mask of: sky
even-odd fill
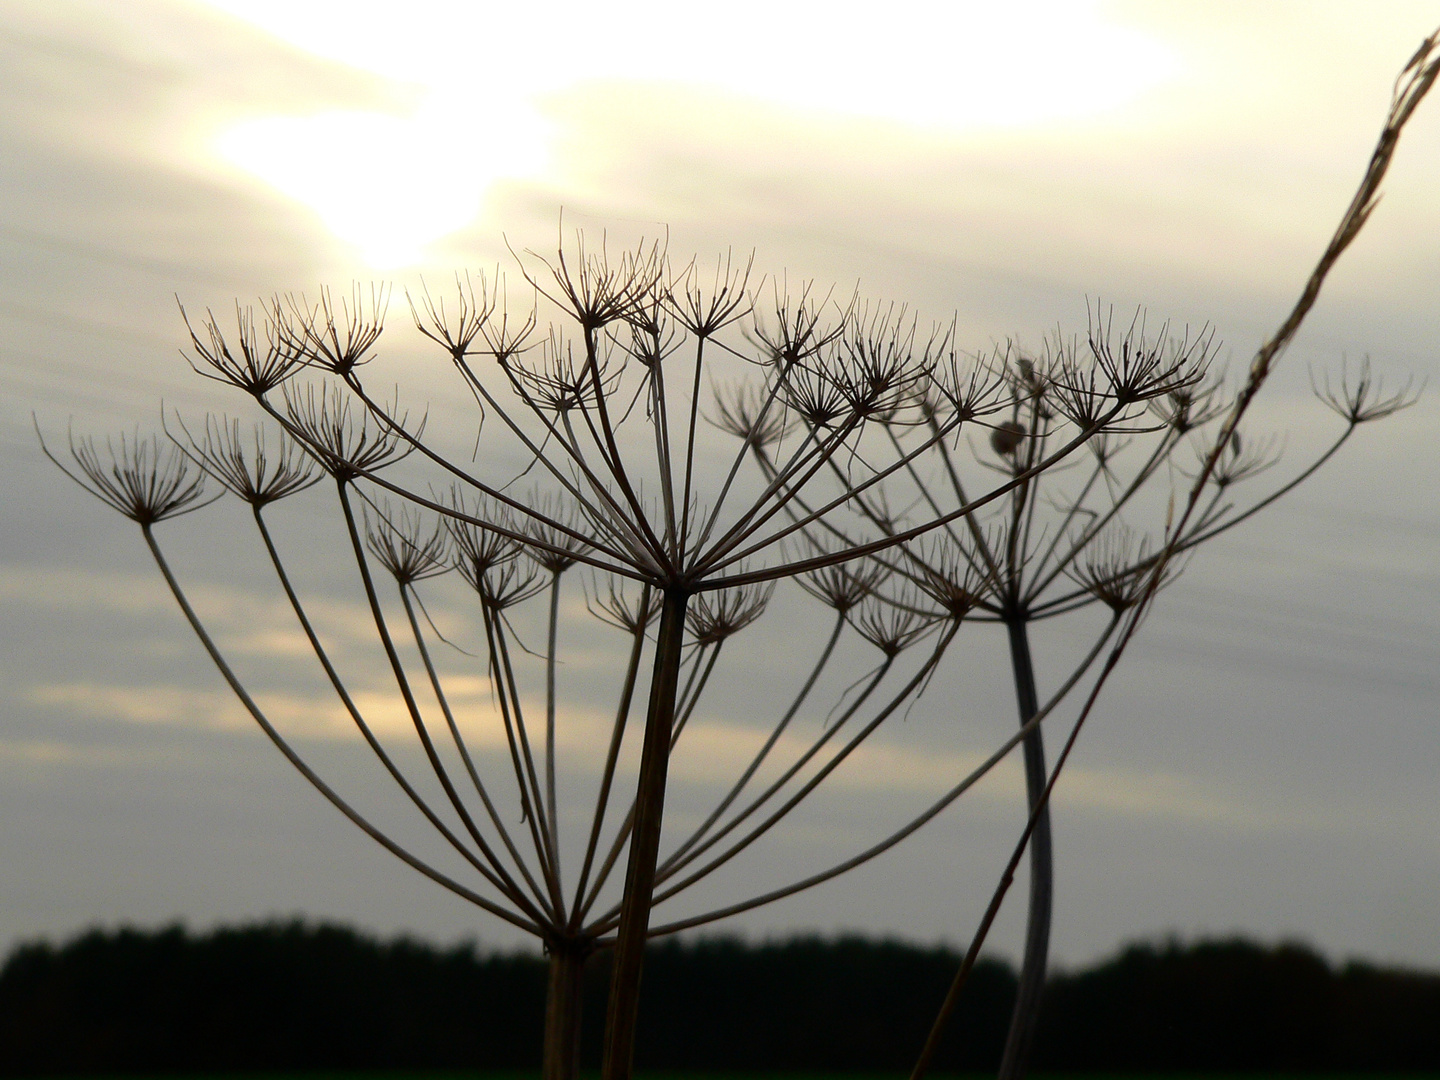
[[[2,0],[0,62],[0,476],[0,945],[102,925],[213,924],[291,915],[509,948],[522,937],[393,861],[306,788],[232,702],[177,613],[134,528],[66,481],[40,453],[35,433],[152,431],[164,406],[190,416],[238,406],[184,363],[180,313],[362,280],[413,290],[470,269],[516,273],[510,250],[553,248],[558,225],[621,237],[665,235],[671,253],[754,252],[756,272],[909,304],[978,350],[1083,327],[1091,302],[1214,332],[1237,369],[1285,314],[1361,175],[1399,69],[1438,17],[1433,4],[1283,3],[893,3],[863,19],[774,0],[678,14],[673,4],[548,5],[145,0],[125,4]],[[1328,954],[1440,968],[1439,676],[1440,474],[1437,332],[1440,327],[1440,102],[1427,102],[1402,144],[1378,212],[1336,272],[1255,413],[1299,469],[1336,427],[1309,392],[1310,375],[1368,356],[1392,386],[1432,381],[1416,407],[1365,429],[1311,483],[1199,555],[1160,600],[1106,693],[1056,794],[1055,961],[1081,965],[1136,937],[1241,934],[1308,941]],[[703,895],[719,903],[846,854],[959,774],[1014,727],[1000,645],[981,630],[907,719],[884,728],[856,773]],[[1018,770],[1008,766],[900,848],[846,878],[725,924],[747,936],[855,931],[922,942],[967,942],[1024,816]],[[292,679],[294,639],[236,510],[218,506],[172,527],[176,563],[199,605],[314,760],[403,831],[411,828],[352,736]],[[794,683],[798,663],[819,648],[803,619],[779,605],[727,654],[670,795],[682,821],[755,736],[745,718]],[[342,563],[326,556],[334,521],[313,501],[287,526],[328,633],[348,649],[359,603]],[[438,421],[464,411],[397,299],[385,341],[406,400],[431,401]],[[597,753],[598,708],[577,688],[561,726],[579,763]],[[1079,646],[1063,626],[1036,640],[1042,693]],[[997,953],[1017,954],[1022,923],[1012,898],[992,938]],[[588,636],[577,641],[574,687],[605,662]]]

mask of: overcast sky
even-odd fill
[[[31,420],[61,439],[158,425],[160,401],[193,415],[234,404],[181,360],[176,302],[222,309],[279,291],[388,279],[411,288],[455,271],[507,265],[514,248],[551,245],[562,207],[568,224],[625,236],[668,230],[670,251],[756,253],[756,269],[955,316],[963,344],[1038,340],[1053,327],[1084,328],[1087,298],[1214,330],[1234,367],[1285,314],[1363,170],[1389,98],[1392,77],[1435,22],[1433,3],[891,3],[875,14],[770,0],[678,14],[675,5],[0,0],[0,944],[92,926],[303,915],[446,939],[518,944],[518,936],[404,868],[345,822],[297,777],[235,707],[182,622],[133,527],[75,488],[40,456]],[[1172,933],[1304,938],[1328,953],[1440,967],[1440,395],[1362,432],[1322,474],[1266,515],[1205,550],[1161,600],[1102,701],[1055,799],[1057,898],[1052,953],[1062,963],[1084,963],[1125,940]],[[1440,376],[1440,102],[1428,102],[1405,141],[1368,231],[1345,258],[1256,413],[1256,424],[1285,436],[1286,463],[1308,462],[1336,419],[1309,399],[1308,374],[1368,355],[1393,385]],[[859,775],[709,890],[721,902],[858,848],[1014,726],[1000,644],[979,631],[902,724],[883,733]],[[1004,770],[901,848],[849,877],[734,921],[749,934],[853,930],[964,943],[1024,817],[1015,769]],[[287,632],[234,509],[214,508],[173,533],[180,571],[256,680],[285,690]],[[783,694],[818,647],[781,611],[727,657],[672,802],[683,820],[751,736],[746,709]],[[353,739],[296,690],[286,719],[307,750],[380,811],[395,810]],[[342,641],[357,608],[342,566],[312,557],[310,586]],[[436,366],[415,361],[407,398],[455,408]],[[1062,627],[1037,642],[1042,690],[1077,646]],[[578,761],[593,747],[594,713],[577,694],[563,721]],[[426,356],[401,311],[386,339],[402,378],[411,359]],[[996,928],[995,949],[1019,951],[1019,897]],[[299,543],[325,536],[326,519],[294,526]]]

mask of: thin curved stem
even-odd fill
[[[701,880],[732,859],[765,833],[796,807],[888,718],[929,676],[960,625],[958,621],[952,623],[942,637],[930,659],[892,699],[890,703],[827,762],[809,781],[768,817],[724,852],[685,878],[661,891],[653,900],[657,905]]]
[[[1008,737],[989,757],[925,810],[901,828],[865,850],[825,870],[790,884],[731,905],[652,928],[651,936],[658,937],[705,925],[776,902],[834,879],[870,861],[899,844],[935,818],[975,785],[1018,746],[1033,727],[1043,723],[1093,663],[1119,623],[1113,620],[1083,663],[1027,724]],[[597,945],[607,945],[606,939],[599,939]]]
[[[557,921],[564,922],[563,900],[558,885],[557,854],[550,844],[550,830],[544,805],[544,796],[526,726],[518,687],[505,634],[503,614],[497,613],[492,623],[504,674],[504,685],[510,697],[510,709],[524,767],[524,775],[530,786],[532,814],[538,835],[536,841],[544,878],[556,911]]]
[[[502,617],[482,600],[482,620],[486,635],[488,654],[493,686],[499,706],[521,805],[522,820],[529,826],[532,845],[537,855],[541,874],[548,882],[549,872],[544,838],[541,832],[542,818],[535,810],[535,796],[529,782],[511,709],[516,696],[508,678],[496,633]],[[554,896],[551,892],[550,904],[555,905]]]
[[[454,785],[436,749],[425,724],[398,653],[388,629],[365,555],[356,520],[349,500],[346,481],[337,481],[337,488],[352,547],[377,633],[404,703],[428,760],[449,801],[477,846],[485,846],[482,834]]]
[[[500,837],[537,901],[542,905],[546,902],[544,893],[535,882],[503,824],[474,764],[471,754],[460,732],[442,684],[427,647],[406,586],[401,586],[399,591],[404,609],[411,628],[416,647],[431,683],[432,690],[445,718],[454,743],[475,789]],[[482,850],[519,896],[525,895],[504,869],[498,857],[486,845]],[[537,909],[532,915],[538,921],[543,921]]]
[[[704,836],[740,794],[773,748],[808,696],[833,653],[845,623],[845,614],[838,611],[835,625],[814,667],[787,710],[743,773],[721,801],[701,824],[661,865],[661,870],[667,870]]]
[[[633,699],[645,638],[643,623],[635,632],[603,771],[588,843],[572,906],[572,929],[576,928],[586,909],[583,905],[584,895],[608,804],[619,753]],[[651,587],[647,586],[642,592],[639,609],[642,613],[648,610]]]
[[[789,783],[828,743],[864,704],[881,683],[893,664],[894,656],[889,656],[877,667],[864,688],[836,722],[825,727],[819,737],[774,781],[741,811],[707,839],[701,842],[685,855],[673,854],[656,878],[663,882],[691,865],[746,821]]]
[[[355,704],[318,637],[289,578],[259,506],[253,506],[252,510],[261,536],[279,580],[301,627],[328,680],[368,746],[395,782],[427,820],[455,850],[484,873],[474,854],[439,817],[408,780],[379,741]]]
[[[327,784],[293,749],[274,727],[236,677],[192,608],[169,567],[149,526],[141,524],[142,533],[154,559],[189,624],[224,680],[266,735],[282,754],[323,796],[354,824],[387,850],[436,883],[505,921],[537,936],[543,936],[542,928],[531,921],[489,900],[427,864],[392,840],[356,811]]]

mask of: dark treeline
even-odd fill
[[[0,972],[0,1074],[338,1069],[531,1068],[538,1066],[545,966],[531,955],[482,955],[469,946],[445,950],[403,939],[383,944],[342,928],[289,922],[189,935],[183,930],[90,932],[58,948],[42,943],[18,947]],[[1304,947],[1227,942],[1130,947],[1112,961],[1051,979],[1041,1019],[1035,1067],[1046,1070],[1168,1071],[1373,1070],[1440,1071],[1440,976],[1349,965],[1338,970]],[[637,1065],[653,1070],[904,1072],[909,1067],[960,959],[954,952],[857,938],[799,938],[760,946],[724,939],[657,945],[648,953]],[[992,1071],[997,1065],[1014,991],[1014,973],[1003,963],[984,961],[975,970],[936,1068],[948,1072]],[[588,973],[585,1059],[596,1064],[607,972],[601,956]]]

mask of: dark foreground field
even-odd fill
[[[60,947],[39,943],[15,949],[0,972],[0,1077],[248,1074],[345,1077],[516,1080],[537,1070],[546,968],[536,956],[480,954],[472,946],[443,950],[412,941],[379,942],[343,929],[290,922],[190,935],[181,929],[85,934]],[[1304,947],[1225,941],[1131,947],[1107,962],[1051,978],[1043,1005],[1035,1055],[1036,1074],[1350,1074],[1440,1074],[1440,976],[1351,964],[1337,968]],[[724,939],[658,945],[648,953],[636,1065],[653,1080],[700,1073],[707,1077],[904,1076],[960,960],[949,950],[851,938],[802,938],[757,946]],[[1014,994],[1015,974],[1003,963],[983,960],[974,973],[937,1060],[939,1073],[986,1075],[996,1068]],[[582,1062],[597,1065],[607,972],[603,956],[587,972]]]
[[[475,1071],[444,1070],[440,1071],[353,1071],[125,1074],[74,1074],[69,1080],[540,1080],[539,1070]],[[1440,1072],[1328,1072],[1306,1073],[1284,1072],[1163,1073],[1105,1072],[1030,1072],[1027,1080],[1440,1080]],[[635,1080],[908,1080],[908,1073],[796,1072],[680,1072],[638,1070]],[[929,1080],[992,1080],[991,1074],[969,1073],[929,1073]],[[582,1073],[582,1080],[599,1080],[599,1071]]]

